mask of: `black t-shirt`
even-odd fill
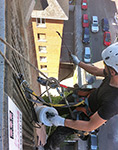
[[[109,77],[106,77],[103,81],[99,88],[97,89],[93,92],[92,93],[88,99],[89,105],[90,108],[93,113],[96,113],[94,112],[98,111],[99,116],[104,119],[107,120],[114,116],[114,115],[118,114],[118,88],[110,86],[109,83]]]

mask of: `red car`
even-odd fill
[[[81,7],[83,10],[87,10],[88,6],[87,0],[82,0],[81,3]]]
[[[89,27],[89,23],[88,14],[83,14],[82,17],[82,27]]]
[[[111,33],[109,31],[105,31],[107,32],[104,32],[104,41],[103,42],[105,46],[109,46],[111,43]]]

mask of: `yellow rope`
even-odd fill
[[[47,103],[51,106],[56,107],[63,107],[68,105],[65,104],[57,104]],[[69,106],[72,107],[76,107],[82,105],[86,104],[85,103],[85,101],[83,99],[82,101],[76,104],[72,105]]]

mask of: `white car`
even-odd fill
[[[117,26],[118,24],[118,13],[116,11],[114,17],[114,18],[116,22]]]
[[[84,52],[84,62],[86,63],[90,63],[91,61],[91,51],[90,47],[85,47]]]
[[[92,16],[91,31],[94,33],[97,33],[99,30],[99,26],[98,17],[96,16]]]

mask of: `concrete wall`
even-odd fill
[[[0,149],[2,150],[4,146],[3,140],[2,138],[4,130],[3,119],[3,109],[4,93],[4,72],[5,68],[4,64],[4,60],[1,56],[0,54]],[[0,0],[0,7],[1,5],[0,10],[0,15],[1,13],[0,18],[0,37],[4,39],[5,39],[5,4],[4,0]],[[4,55],[5,51],[4,53],[5,46],[3,44],[3,43],[0,42],[0,52],[1,50]]]
[[[36,2],[36,0],[27,0],[27,3],[26,0],[22,0],[20,3],[20,4],[22,11],[23,17],[26,23],[28,23],[29,20],[31,16],[31,14]],[[23,6],[23,7],[22,8],[22,6]]]
[[[31,104],[26,98],[21,87],[17,77],[15,73],[3,59],[0,54],[0,109],[0,150],[7,150],[9,149],[8,134],[8,96],[13,100],[16,105],[21,111],[23,116],[22,120],[23,124],[22,123],[23,141],[23,150],[34,150],[35,146],[34,134],[34,130],[33,126],[31,122],[33,118],[32,117]],[[36,58],[33,51],[35,46],[31,43],[33,42],[31,30],[32,30],[29,14],[29,13],[33,7],[34,3],[30,0],[22,0],[18,1],[16,0],[8,1],[0,0],[0,7],[1,5],[0,14],[1,14],[0,19],[0,36],[4,40],[5,40],[20,53],[28,60],[37,67]],[[38,73],[34,70],[21,58],[13,51],[7,46],[0,42],[0,49],[5,55],[12,65],[17,73],[21,73],[23,74],[25,79],[36,93],[40,95],[40,89],[39,85],[36,80],[37,80]]]

